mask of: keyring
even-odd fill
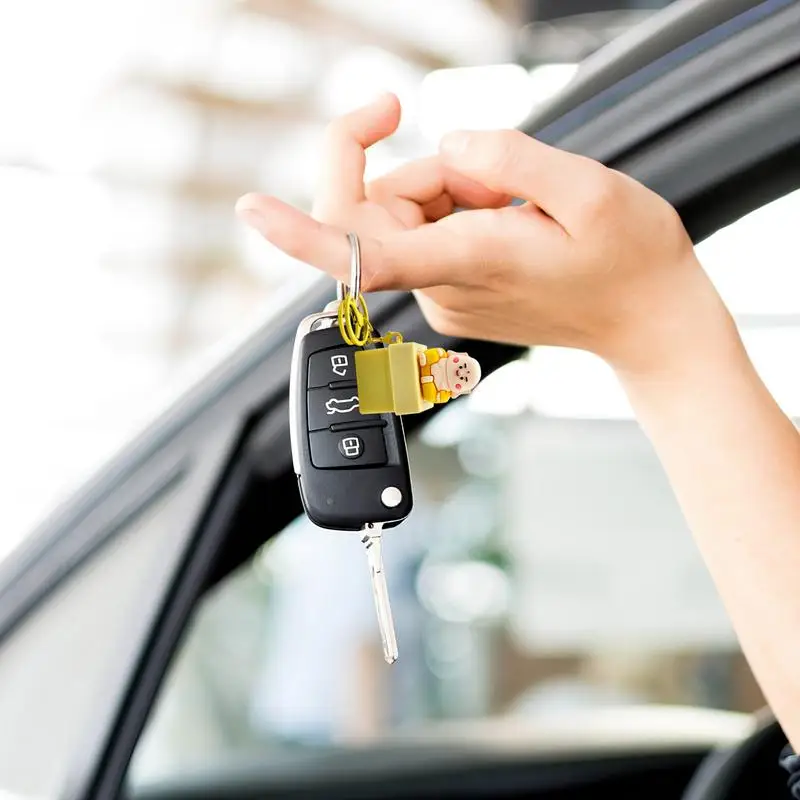
[[[347,235],[351,250],[350,267],[350,280],[349,285],[345,285],[342,281],[337,282],[337,298],[340,302],[344,300],[347,293],[357,303],[361,294],[361,259],[360,244],[358,236],[353,232],[348,232]]]
[[[340,281],[337,282],[338,324],[342,337],[346,343],[355,346],[363,346],[371,340],[373,331],[365,301],[361,291],[361,268],[360,245],[357,235],[348,231],[347,236],[351,247],[350,280],[349,286]]]

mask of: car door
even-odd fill
[[[274,318],[176,404],[56,514],[0,572],[0,787],[23,796],[94,798],[119,797],[137,742],[156,702],[169,667],[203,594],[301,513],[288,442],[288,375],[293,333],[298,319],[322,307],[331,296],[332,286],[325,281],[301,304]],[[526,122],[526,130],[554,144],[592,156],[647,183],[676,205],[696,242],[800,184],[800,4],[769,0],[761,3],[715,2],[680,4],[644,30],[595,57],[564,96]],[[409,295],[391,294],[373,300],[370,306],[380,328],[403,330],[410,340],[436,341]],[[489,373],[521,355],[517,348],[447,339],[443,346],[469,349]],[[567,778],[556,769],[539,789],[545,797]],[[439,796],[462,789],[457,768]],[[411,437],[424,420],[410,417],[406,428]],[[420,776],[408,765],[404,772],[410,786]],[[381,778],[377,773],[374,793],[380,792]],[[325,796],[325,782],[315,789]]]

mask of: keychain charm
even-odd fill
[[[374,335],[365,301],[360,289],[360,247],[356,234],[348,233],[351,249],[351,284],[346,291],[342,284],[338,285],[338,309],[337,322],[345,343],[365,348],[355,351],[356,377],[361,414],[392,413],[400,415],[419,413],[464,394],[470,393],[480,381],[481,371],[479,363],[466,353],[447,351],[440,347],[429,348],[424,345],[412,342],[404,342],[401,333],[392,332],[382,337]],[[384,347],[364,347],[371,343],[384,343]]]
[[[361,413],[381,413],[392,412],[400,415],[418,413],[472,391],[481,378],[480,364],[466,353],[445,350],[439,347],[431,348],[413,342],[391,341],[385,348],[356,351],[355,359]]]

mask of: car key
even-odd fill
[[[398,655],[398,649],[387,584],[383,565],[381,536],[382,528],[381,524],[368,523],[362,542],[365,546],[370,570],[370,579],[378,620],[380,633],[385,660],[390,664],[396,662]]]
[[[401,418],[394,413],[364,414],[360,413],[354,354],[363,348],[345,343],[337,323],[337,301],[321,312],[307,317],[300,323],[295,340],[290,387],[290,430],[293,462],[305,511],[311,521],[319,527],[362,532],[370,569],[370,575],[386,661],[392,663],[397,659],[397,647],[382,560],[381,535],[385,529],[396,526],[410,513],[413,502],[405,438]],[[350,290],[339,287],[340,302],[348,290],[355,298],[360,296],[360,257],[357,238],[350,233],[352,257]],[[383,347],[382,342],[372,341],[366,347]]]

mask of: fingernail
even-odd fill
[[[258,229],[263,225],[264,217],[246,195],[236,203],[235,210],[238,217],[251,226]]]
[[[462,131],[458,131],[447,134],[441,139],[439,147],[440,152],[447,155],[455,156],[464,153],[469,143],[470,137],[468,133]]]
[[[257,211],[250,208],[237,208],[236,212],[238,217],[244,221],[247,224],[257,230],[262,230],[265,222],[264,217]]]

